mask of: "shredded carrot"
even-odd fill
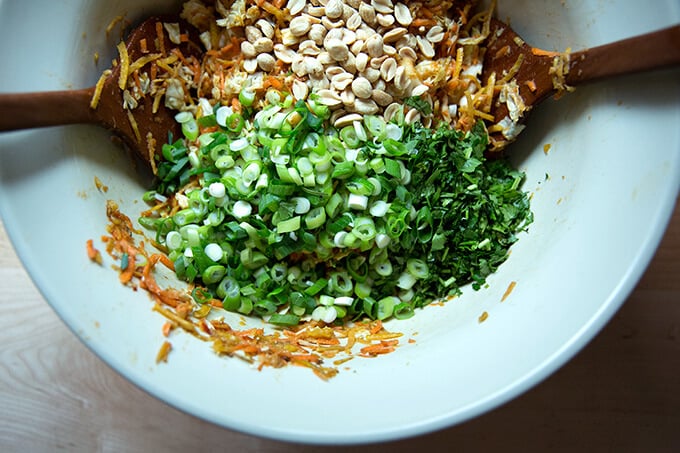
[[[505,45],[505,46],[498,50],[495,55],[495,58],[498,58],[512,54],[511,53],[511,49],[509,45]]]
[[[263,83],[263,89],[265,90],[271,87],[272,87],[278,90],[282,90],[284,86],[282,81],[277,77],[273,76],[268,76]]]
[[[151,166],[152,173],[155,175],[157,174],[157,168],[155,156],[156,145],[156,141],[153,136],[152,132],[148,131],[146,136],[147,148],[147,152],[148,160]]]
[[[494,121],[494,116],[490,114],[480,111],[476,109],[473,109],[473,114],[477,117],[481,118],[488,121]]]
[[[219,54],[220,54],[223,56],[227,57],[231,51],[235,49],[233,42],[230,42],[219,50]]]
[[[109,35],[115,26],[119,23],[125,20],[125,16],[123,15],[119,15],[114,18],[107,26],[105,30],[106,36],[110,36]]]
[[[432,19],[418,18],[413,20],[410,26],[415,27],[434,27],[437,23],[436,21]]]
[[[167,54],[165,46],[165,41],[164,37],[163,24],[160,22],[156,22],[156,32],[158,44],[158,47],[160,51],[163,55],[164,56]]]
[[[139,72],[136,71],[132,73],[132,77],[134,82],[134,86],[139,90],[141,90],[141,81],[139,76]]]
[[[150,52],[148,50],[147,42],[146,38],[142,38],[139,42],[141,52],[146,54],[146,53]]]
[[[260,352],[260,347],[256,344],[249,343],[245,344],[243,343],[234,347],[234,350],[239,351],[245,352],[245,353],[250,355],[254,355]]]
[[[159,261],[170,270],[173,271],[175,270],[174,265],[174,264],[167,255],[163,254],[157,254],[158,258]]]
[[[447,83],[446,88],[449,92],[453,92],[454,91],[459,87],[460,81],[459,79],[452,79]]]
[[[241,104],[237,97],[233,97],[235,98],[232,98],[231,103],[232,109],[236,112],[241,112],[242,108]]]
[[[218,75],[219,79],[219,83],[218,87],[220,91],[220,93],[223,93],[224,92],[225,84],[225,80],[224,71],[220,70],[219,69]]]
[[[523,63],[524,59],[524,54],[520,54],[514,64],[511,68],[498,82],[498,86],[508,83],[517,73],[521,67]]]
[[[383,326],[382,322],[380,320],[376,320],[378,321],[375,321],[369,331],[371,334],[375,334],[382,330]]]
[[[129,72],[129,57],[127,49],[125,43],[121,41],[117,46],[119,54],[120,71],[118,84],[120,89],[122,90],[126,89]]]
[[[283,72],[285,65],[285,64],[283,61],[279,60],[277,60],[275,64],[276,70],[276,72],[280,73]]]
[[[159,301],[168,306],[175,308],[182,303],[186,303],[188,295],[177,290],[172,288],[164,289],[159,293],[158,298]]]
[[[533,47],[531,49],[532,54],[538,56],[551,57],[555,57],[560,55],[558,52],[550,51],[545,50]]]
[[[188,314],[191,312],[191,305],[186,303],[181,303],[183,304],[179,304],[175,307],[175,313],[180,317],[183,319],[186,319]]]
[[[401,337],[403,335],[400,333],[395,333],[384,331],[367,336],[365,339],[367,341],[374,341],[393,340]]]
[[[534,80],[527,80],[525,83],[531,92],[534,92],[538,89]]]
[[[274,16],[280,24],[285,18],[285,17],[281,8],[278,8],[274,5],[267,1],[262,1],[258,0],[258,3],[261,3],[260,7],[266,11]]]
[[[381,341],[380,343],[374,344],[361,348],[360,352],[363,356],[370,357],[393,352],[398,342],[396,339],[391,341]]]
[[[109,76],[113,73],[110,69],[105,69],[107,70],[103,71],[95,86],[92,98],[91,97],[90,108],[92,109],[96,109],[98,105],[104,85]]]
[[[158,312],[164,316],[168,319],[174,322],[188,332],[193,333],[196,331],[194,323],[180,317],[172,311],[169,310],[157,304],[153,308],[153,310]]]
[[[246,336],[259,336],[263,334],[264,330],[261,328],[252,328],[250,329],[238,332],[237,335],[245,337]]]
[[[180,302],[185,298],[178,292],[174,290],[162,290],[158,285],[152,273],[152,271],[156,264],[160,261],[170,269],[173,269],[172,263],[167,256],[159,254],[154,254],[148,258],[146,265],[143,267],[141,275],[140,286],[145,289],[150,293],[155,296],[165,304],[174,307],[178,306]]]
[[[201,73],[201,68],[200,64],[196,59],[192,59],[192,65],[193,79],[193,83],[196,85],[200,85]]]
[[[339,344],[339,340],[337,338],[333,337],[334,338],[305,338],[305,341],[321,345],[335,345]]]
[[[311,354],[298,354],[298,355],[291,356],[292,360],[299,361],[306,361],[314,363],[316,363],[320,362],[320,358],[318,356]]]
[[[174,328],[174,324],[168,321],[169,322],[165,322],[162,328],[162,332],[163,336],[168,337],[173,328]]]
[[[228,324],[222,320],[212,320],[211,323],[214,328],[218,330],[224,330],[228,331],[232,330],[229,324]]]
[[[165,341],[161,346],[156,357],[156,362],[157,364],[161,362],[167,362],[167,358],[172,348],[172,344],[167,341]]]
[[[464,54],[464,49],[461,47],[457,49],[456,55],[455,64],[453,68],[452,77],[454,79],[458,79],[460,75],[462,69]]]
[[[336,360],[332,363],[336,366],[337,366],[341,365],[353,359],[353,357],[349,356],[344,358]]]
[[[171,52],[175,55],[176,55],[179,60],[181,61],[184,66],[189,66],[189,64],[187,61],[187,60],[181,51],[177,48],[173,48]]]
[[[351,351],[351,350],[354,346],[356,342],[356,337],[354,329],[350,329],[348,333],[347,338],[346,351]]]
[[[157,284],[151,273],[152,270],[158,260],[153,258],[157,255],[152,255],[148,260],[142,271],[142,276],[140,284],[141,287],[147,289],[150,293],[158,295],[161,291],[160,287]]]
[[[506,290],[501,299],[501,302],[505,301],[507,298],[511,293],[512,292],[516,285],[516,281],[512,281],[508,286]]]
[[[126,110],[129,122],[135,136],[135,138],[137,142],[141,142],[141,134],[138,127],[136,120],[133,114],[130,110]]]
[[[86,243],[87,251],[88,258],[92,261],[97,263],[101,265],[103,261],[102,258],[100,251],[95,248],[93,244],[93,240],[92,239],[88,239]]]
[[[178,55],[177,57],[176,53],[165,58],[157,60],[157,65],[167,73],[170,74],[175,74],[176,70],[171,67],[170,65],[174,64],[178,59]]]
[[[154,53],[152,54],[148,54],[141,57],[136,60],[130,64],[129,68],[129,72],[133,73],[133,74],[143,67],[147,64],[162,57],[162,54],[158,53]]]
[[[214,327],[204,318],[200,320],[200,327],[203,332],[209,335],[212,335],[215,331]]]
[[[160,103],[162,99],[162,93],[159,92],[154,98],[152,107],[152,111],[154,114],[157,113],[160,106]]]

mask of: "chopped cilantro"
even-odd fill
[[[404,104],[410,107],[414,108],[422,114],[425,115],[430,115],[432,112],[432,108],[430,104],[419,96],[412,96],[404,99]]]
[[[460,286],[471,282],[474,289],[478,289],[484,285],[486,277],[508,258],[508,249],[517,239],[516,235],[534,221],[527,194],[519,189],[526,175],[511,167],[506,160],[485,158],[488,137],[482,123],[477,123],[470,132],[466,133],[443,127],[433,130],[414,123],[406,130],[405,140],[414,153],[408,164],[412,174],[411,185],[414,198],[419,200],[416,209],[427,207],[431,240],[404,239],[402,244],[411,243],[407,256],[418,256],[425,260],[431,270],[428,278],[421,282],[417,306],[427,304],[434,298],[458,293]],[[409,230],[415,237],[418,233],[418,227]]]

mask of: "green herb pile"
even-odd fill
[[[166,197],[181,207],[177,212],[142,217],[139,222],[156,232],[156,241],[166,248],[179,278],[195,284],[194,299],[200,304],[217,297],[227,310],[261,317],[273,324],[294,325],[307,318],[333,323],[366,317],[373,319],[410,318],[416,309],[448,295],[457,295],[464,284],[478,289],[508,256],[508,249],[532,220],[528,197],[520,188],[525,176],[500,159],[486,160],[487,134],[481,121],[466,133],[443,127],[432,130],[418,124],[406,125],[401,117],[389,123],[372,115],[339,130],[328,126],[329,109],[313,100],[295,105],[290,97],[279,99],[255,114],[250,107],[253,99],[244,92],[240,98],[246,110],[238,114],[227,107],[215,108],[210,115],[195,118],[189,113],[178,114],[177,120],[182,123],[184,137],[164,147],[163,160],[158,166],[158,186],[144,196],[147,203],[168,203]],[[217,132],[200,133],[209,126],[217,126]]]

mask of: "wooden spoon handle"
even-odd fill
[[[566,79],[567,84],[575,85],[608,77],[662,68],[680,64],[680,24],[663,30],[572,53],[569,73]]]
[[[89,106],[93,92],[93,88],[88,89],[31,93],[18,93],[0,94],[0,131],[7,131],[38,127],[42,127],[82,123],[94,123],[98,122],[95,112]]]

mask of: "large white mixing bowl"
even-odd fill
[[[395,353],[375,359],[353,359],[332,381],[324,382],[305,369],[293,367],[258,371],[241,361],[216,357],[207,344],[187,335],[173,336],[174,350],[167,364],[155,365],[164,318],[152,311],[148,295],[121,286],[113,270],[91,264],[85,253],[85,241],[106,233],[105,200],[113,198],[132,219],[143,207],[138,200],[150,183],[108,139],[108,132],[87,125],[0,134],[0,213],[22,262],[49,303],[79,338],[117,371],[148,392],[178,408],[224,426],[260,436],[310,443],[356,443],[394,439],[436,430],[470,419],[515,397],[544,379],[576,354],[614,314],[641,276],[662,236],[680,185],[680,73],[676,70],[631,77],[581,88],[557,102],[548,102],[533,113],[528,128],[511,150],[516,165],[527,173],[526,190],[531,191],[535,222],[512,250],[510,258],[482,291],[465,290],[463,296],[441,307],[428,307],[409,320],[390,322],[387,327],[417,341],[412,344],[405,342]],[[124,12],[131,19],[170,9],[167,2],[148,0],[0,1],[0,91],[33,91],[91,86],[114,54],[115,40],[106,38],[105,28],[112,18]],[[675,0],[654,2],[603,1],[499,0],[500,18],[511,18],[513,27],[530,43],[551,50],[577,49],[647,32],[680,22],[680,4]],[[94,176],[110,188],[106,195],[95,189]],[[513,280],[517,287],[503,303],[501,297]],[[477,319],[486,310],[489,318],[481,324]],[[99,67],[93,61],[95,51],[101,54]]]

